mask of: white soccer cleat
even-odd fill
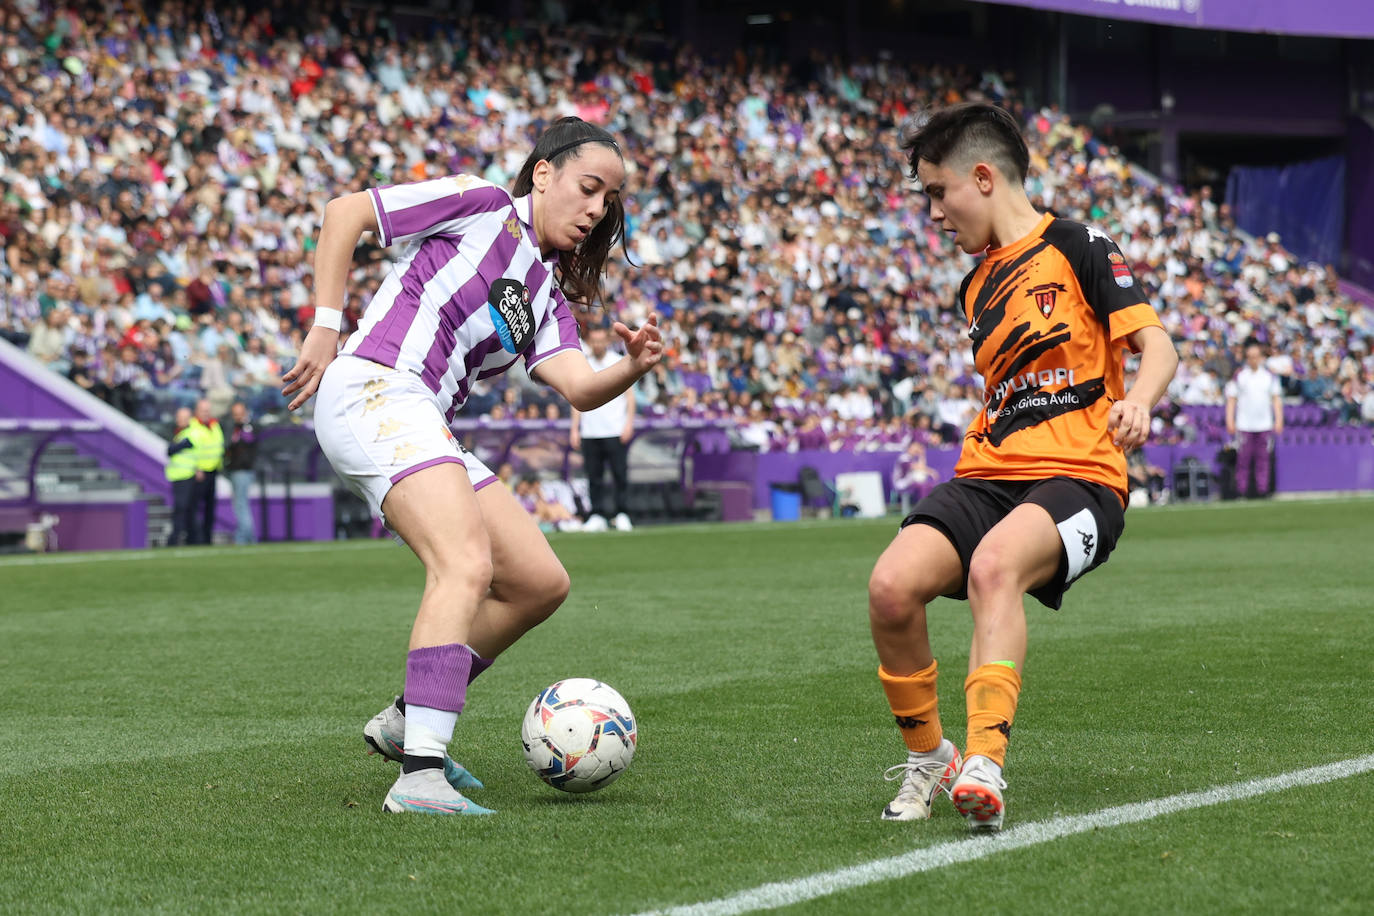
[[[367,722],[363,731],[364,740],[368,747],[368,754],[379,754],[387,759],[399,762],[404,758],[404,735],[405,721],[403,715],[393,702]]]
[[[583,525],[582,530],[586,532],[603,532],[609,529],[606,519],[602,516],[598,514],[593,514],[587,518]]]
[[[633,525],[630,519],[624,512],[619,512],[613,519],[613,526],[618,531],[624,532],[633,530]]]
[[[1004,817],[1004,806],[1002,790],[1006,788],[1006,782],[1000,777],[995,763],[980,754],[968,757],[949,792],[956,809],[966,818],[970,830],[978,832],[994,832],[1001,829]]]
[[[378,754],[391,761],[402,762],[404,758],[405,717],[393,702],[371,719],[364,727],[364,738],[369,754]],[[459,791],[485,788],[483,783],[460,764],[445,756],[444,775],[454,789]]]
[[[493,810],[482,807],[464,796],[449,784],[442,770],[435,768],[401,774],[384,799],[383,811],[396,813],[405,812],[447,815],[457,814],[472,815],[492,814]]]
[[[938,792],[947,791],[950,783],[960,771],[961,757],[957,748],[946,738],[936,751],[925,753],[909,752],[907,762],[890,767],[883,776],[888,781],[902,780],[898,795],[884,809],[881,816],[883,820],[906,821],[924,819],[931,817],[931,805]]]

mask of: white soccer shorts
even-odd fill
[[[375,517],[384,518],[381,505],[392,486],[412,473],[449,461],[465,466],[474,490],[480,490],[498,479],[490,469],[456,440],[431,392],[417,375],[344,354],[327,367],[317,393],[314,417],[316,435],[326,458],[352,491],[366,501]]]

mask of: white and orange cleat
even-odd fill
[[[948,791],[949,783],[959,774],[961,759],[958,749],[946,738],[935,751],[925,753],[909,752],[908,762],[888,768],[884,778],[890,781],[901,779],[902,783],[896,798],[884,808],[881,818],[885,820],[905,821],[930,818],[931,805],[939,791]]]
[[[988,758],[980,755],[971,755],[965,762],[950,791],[951,797],[955,807],[967,820],[970,830],[977,832],[995,832],[1001,829],[1005,810],[1002,794],[1007,785],[1001,777],[1001,768]]]

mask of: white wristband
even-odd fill
[[[341,310],[330,308],[316,308],[312,327],[324,327],[337,332],[341,329],[343,321],[343,314]]]

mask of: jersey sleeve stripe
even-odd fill
[[[368,192],[374,211],[378,228],[379,243],[382,248],[389,247],[394,234],[391,224],[390,216],[386,212],[382,205],[379,188],[371,188]]]
[[[413,205],[397,209],[390,213],[393,237],[403,237],[425,234],[429,229],[442,228],[456,220],[498,211],[510,205],[509,195],[500,188],[490,187],[486,188],[474,188],[440,197],[427,199]]]

